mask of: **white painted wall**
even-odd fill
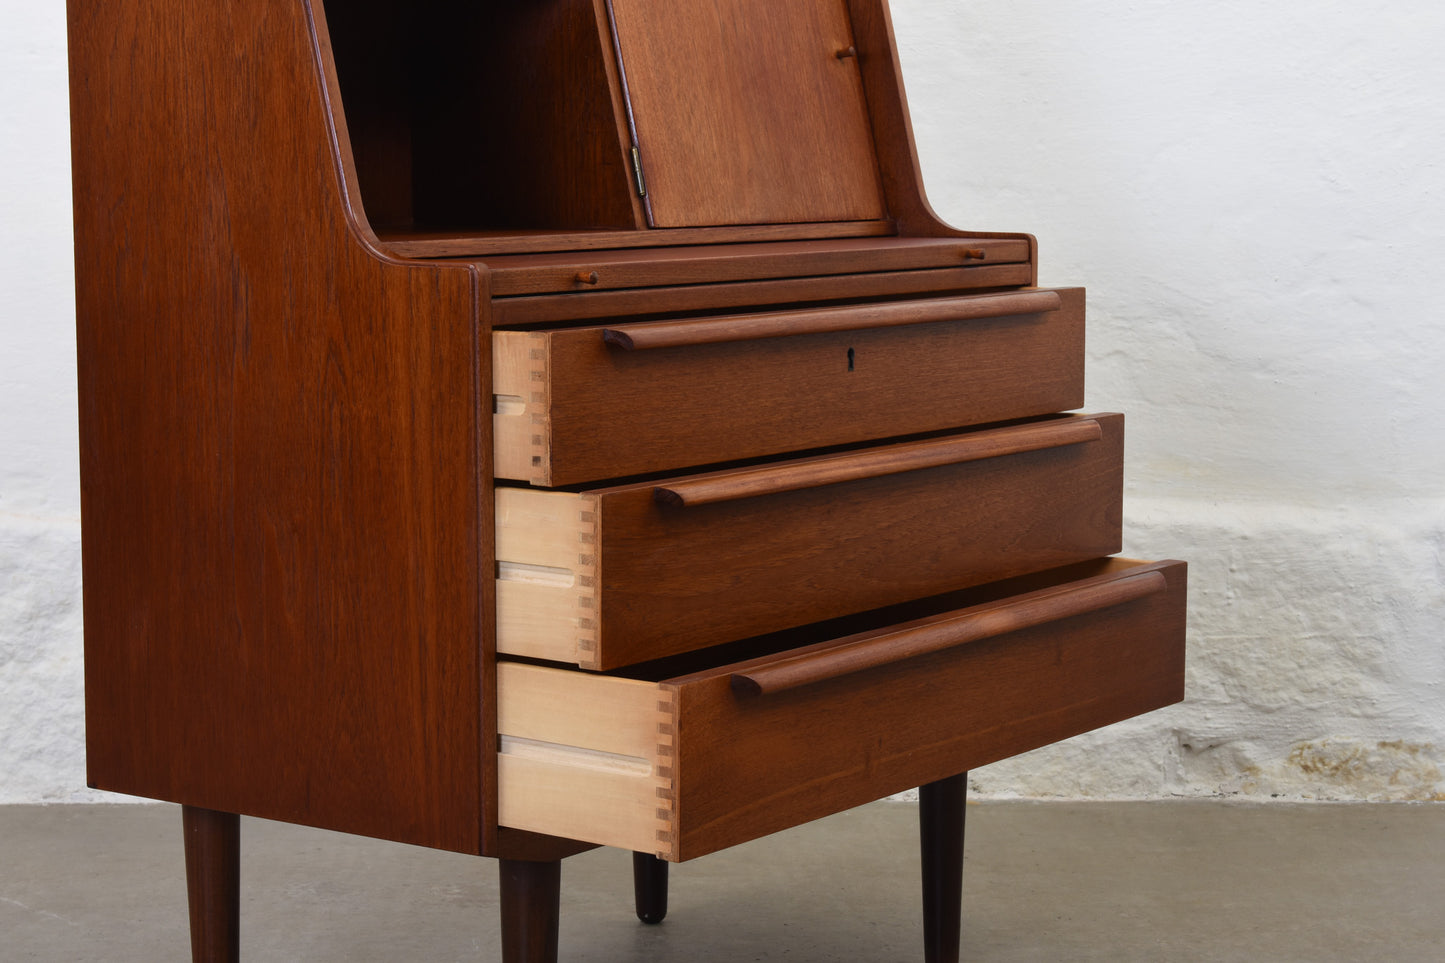
[[[64,4],[0,0],[0,803],[84,799],[79,503],[73,280],[70,227],[68,120]]]
[[[893,5],[925,174],[934,204],[949,221],[971,228],[1028,230],[1040,238],[1042,283],[1083,283],[1090,289],[1089,405],[1128,413],[1126,549],[1141,556],[1190,559],[1192,606],[1187,704],[975,774],[983,791],[1052,795],[1256,794],[1316,798],[1439,798],[1445,741],[1445,567],[1445,311],[1436,293],[1438,266],[1445,261],[1445,57],[1445,7],[1409,0],[1319,0],[1315,3],[1035,0],[990,4],[943,0],[901,0]]]
[[[894,11],[927,183],[936,208],[961,228],[1029,231],[1040,236],[1043,282],[1090,288],[1090,407],[1129,413],[1127,549],[1141,556],[1190,559],[1193,597],[1188,702],[1148,717],[974,773],[982,793],[1114,797],[1232,793],[1295,798],[1410,799],[1441,796],[1445,738],[1445,562],[1445,331],[1433,271],[1445,259],[1443,6],[1403,0],[1321,0],[1307,6],[1224,0],[1210,4],[1081,0],[894,0]],[[78,524],[63,24],[60,4],[0,3],[0,438],[0,802],[83,799]]]

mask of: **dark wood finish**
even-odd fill
[[[883,214],[866,103],[855,60],[835,56],[853,43],[844,0],[780,4],[770,0],[726,0],[690,5],[656,0],[610,0],[622,64],[629,77],[630,108],[647,181],[647,205],[652,227],[875,219]]]
[[[239,816],[185,805],[182,809],[184,847],[189,907],[192,958],[195,963],[235,963],[239,958]]]
[[[719,243],[742,243],[847,237],[894,236],[897,232],[893,221],[877,221],[733,226],[639,231],[626,231],[602,229],[561,231],[543,229],[447,231],[392,227],[379,231],[384,248],[394,255],[419,258],[464,257],[592,250],[605,250]]]
[[[1092,578],[1104,581],[1158,571],[1167,579],[1169,589],[1116,606],[882,666],[765,698],[741,698],[731,689],[730,678],[773,660],[773,656],[670,680],[682,737],[676,743],[675,860],[690,859],[940,778],[941,773],[962,772],[1178,701],[1183,693],[1186,570],[1183,562],[1140,563],[1114,559]]]
[[[634,891],[636,914],[641,921],[648,924],[661,924],[667,913],[669,864],[649,853],[633,852]]]
[[[372,225],[408,229],[423,227],[572,230],[585,228],[634,229],[641,227],[642,210],[632,204],[625,146],[609,81],[610,39],[593,0],[493,0],[487,3],[435,2],[420,4],[381,0],[349,0],[328,10],[341,95],[349,124],[364,205]]]
[[[1120,548],[1123,418],[1113,415],[1087,419],[1104,430],[1100,441],[912,471],[695,508],[670,509],[655,502],[653,485],[645,483],[598,492],[599,532],[596,668],[606,669],[1104,555]],[[814,460],[790,463],[801,472]]]
[[[1083,585],[1074,585],[1009,600],[984,610],[953,613],[906,627],[898,627],[862,636],[828,649],[789,657],[732,676],[732,688],[741,695],[762,696],[813,685],[895,662],[1099,611],[1167,590],[1163,574],[1153,571],[1127,577]]]
[[[668,482],[653,489],[655,499],[668,507],[695,507],[756,498],[934,468],[1015,455],[1102,440],[1103,430],[1098,420],[1084,419],[1052,420],[1008,428],[1000,428],[826,456]]]
[[[919,809],[925,963],[959,963],[960,949],[967,781],[965,773],[919,787]]]
[[[404,266],[378,258],[349,210],[306,5],[242,0],[220,7],[168,0],[140,4],[75,0],[70,7],[89,776],[97,788],[470,852],[485,846],[490,682],[490,447],[477,373],[489,369],[489,338],[479,312],[485,276],[472,266]]]
[[[593,0],[490,0],[486,3],[454,5],[453,12],[470,11],[469,23],[442,26],[426,15],[429,41],[444,45],[424,52],[437,73],[420,103],[437,107],[436,92],[462,87],[466,98],[432,120],[429,150],[437,159],[438,177],[417,178],[419,222],[437,224],[475,223],[501,228],[641,227],[631,202],[630,177],[603,62],[607,53]],[[474,210],[467,210],[468,196],[476,198]]]
[[[1036,291],[968,297],[821,308],[621,325],[603,330],[604,342],[628,350],[652,350],[841,331],[851,331],[943,321],[1009,317],[1057,311],[1063,307],[1058,292]]]
[[[504,963],[556,963],[558,950],[561,862],[499,859],[500,901],[503,959]]]
[[[971,266],[1025,262],[1030,252],[1026,241],[1002,238],[983,247],[984,258],[966,256],[980,249],[978,240],[949,238],[842,238],[837,239],[664,248],[644,248],[608,251],[505,255],[486,259],[493,274],[492,293],[497,297],[579,290],[578,273],[598,273],[598,283],[586,287],[599,290],[756,279],[950,267],[965,263]]]
[[[643,315],[674,314],[687,311],[715,312],[723,309],[785,304],[835,302],[885,297],[936,296],[1026,285],[1033,269],[1025,264],[966,268],[930,269],[827,276],[822,278],[789,278],[731,283],[601,291],[580,298],[571,293],[506,298],[492,303],[494,327],[514,326]]]
[[[1084,292],[1077,289],[1039,294],[1059,299],[1063,310],[976,319],[973,299],[946,301],[937,316],[933,302],[904,302],[878,310],[923,317],[962,315],[958,320],[631,353],[606,346],[599,328],[564,329],[530,335],[547,379],[543,401],[530,394],[524,417],[544,417],[538,464],[522,461],[523,475],[510,459],[504,475],[544,485],[571,485],[595,478],[618,477],[1028,417],[1079,407],[1084,401]],[[844,317],[872,319],[874,308],[843,309]],[[977,299],[990,312],[998,302],[991,296]],[[739,329],[748,329],[750,316],[737,316]],[[815,312],[825,322],[831,319],[830,309]]]

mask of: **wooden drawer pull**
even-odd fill
[[[762,496],[955,464],[1096,441],[1103,437],[1099,422],[1089,419],[1069,419],[1028,426],[986,430],[961,436],[951,436],[750,469],[677,480],[653,490],[656,502],[673,507],[689,507]]]
[[[758,696],[790,690],[918,656],[1113,607],[1164,591],[1167,583],[1163,573],[1154,571],[1082,586],[1034,594],[974,612],[943,617],[915,627],[868,638],[824,651],[800,655],[730,676],[733,690],[741,695]]]
[[[735,316],[638,323],[607,328],[601,333],[606,343],[629,351],[724,343],[775,337],[854,330],[925,323],[1017,316],[1061,310],[1062,302],[1056,291],[1036,291],[1008,294],[901,302]]]

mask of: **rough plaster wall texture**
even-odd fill
[[[896,0],[894,8],[929,195],[946,220],[967,227],[1028,230],[1040,236],[1042,283],[1084,283],[1090,291],[1089,407],[1128,412],[1126,551],[1143,556],[1192,560],[1188,699],[1182,706],[975,773],[981,792],[1082,796],[1234,793],[1323,799],[1440,799],[1445,788],[1445,567],[1445,326],[1435,287],[1445,245],[1442,181],[1445,8],[1416,2],[1212,3],[1022,0],[1003,7],[950,0]]]
[[[1129,797],[1238,793],[1316,798],[1416,799],[1440,794],[1445,722],[1441,544],[1445,541],[1442,323],[1431,275],[1445,253],[1445,219],[1439,186],[1445,131],[1439,123],[1445,64],[1436,54],[1445,8],[1414,2],[1270,4],[1019,0],[1003,6],[948,0],[893,0],[929,195],[947,220],[967,228],[1031,231],[1040,237],[1044,282],[1090,287],[1090,407],[1129,413],[1128,551],[1192,560],[1190,698],[1182,706],[974,773],[979,790],[1002,795]],[[78,523],[63,7],[0,0],[0,144],[0,160],[0,803],[83,799]]]
[[[74,309],[71,251],[67,88],[63,4],[2,0],[0,8],[0,206],[0,803],[100,798],[84,788],[79,503],[76,440]]]

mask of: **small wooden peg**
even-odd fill
[[[589,285],[595,285],[599,283],[599,276],[597,272],[580,272],[576,274],[574,279],[577,283]]]
[[[857,57],[857,51],[856,46],[850,45],[844,49],[838,50],[835,54],[836,58],[841,60]]]

